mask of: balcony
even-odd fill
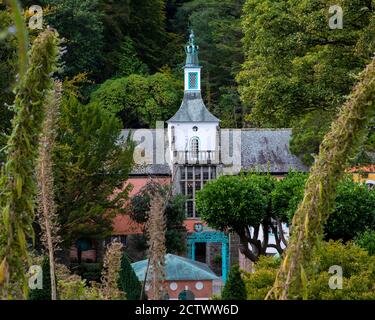
[[[174,151],[173,154],[173,163],[176,164],[219,164],[220,160],[220,156],[219,151],[209,150],[207,151],[200,151],[196,152],[192,151]]]

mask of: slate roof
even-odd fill
[[[293,155],[289,148],[289,142],[292,134],[291,129],[242,129],[240,133],[241,137],[241,168],[246,171],[252,170],[261,171],[269,171],[274,174],[282,174],[287,173],[291,169],[299,171],[308,171],[308,167],[302,164],[299,158]],[[156,129],[151,129],[146,131],[153,136],[153,164],[141,166],[135,166],[132,172],[133,175],[170,175],[170,166],[166,163],[156,164]],[[167,150],[168,146],[167,135],[167,130],[165,130],[165,154],[168,154]],[[229,142],[237,140],[233,135],[233,131],[229,130]],[[123,130],[120,137],[127,137],[130,130]],[[231,143],[229,143],[229,153],[232,154]]]
[[[199,262],[183,257],[170,254],[165,255],[166,269],[166,280],[170,281],[189,280],[197,281],[202,280],[218,280],[219,278],[206,264]],[[148,261],[147,259],[132,264],[133,269],[135,272],[139,280],[143,282],[144,280],[145,274],[147,267]]]
[[[308,171],[308,167],[302,164],[299,158],[292,154],[289,148],[289,144],[292,134],[291,129],[250,129],[241,131],[241,166],[243,170],[257,169],[263,171],[267,171],[269,166],[270,173],[285,173],[292,169],[300,171]]]
[[[174,116],[166,122],[219,122],[220,120],[210,113],[206,107],[202,99],[201,92],[189,92],[185,91],[183,100],[181,105],[179,109]]]

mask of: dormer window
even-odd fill
[[[189,76],[188,80],[189,90],[198,90],[198,72],[189,72]]]

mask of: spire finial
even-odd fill
[[[186,61],[186,65],[194,66],[198,66],[199,65],[198,58],[198,54],[199,48],[196,44],[195,46],[195,35],[193,29],[191,29],[190,32],[189,39],[188,43],[186,47],[187,58]]]
[[[189,44],[192,46],[195,46],[195,35],[193,29],[191,29],[190,32],[189,40]]]

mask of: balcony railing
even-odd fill
[[[200,151],[196,152],[192,151],[174,151],[173,155],[174,157],[173,162],[174,160],[174,164],[218,164],[220,160],[219,157],[219,151],[209,150],[207,151]]]

